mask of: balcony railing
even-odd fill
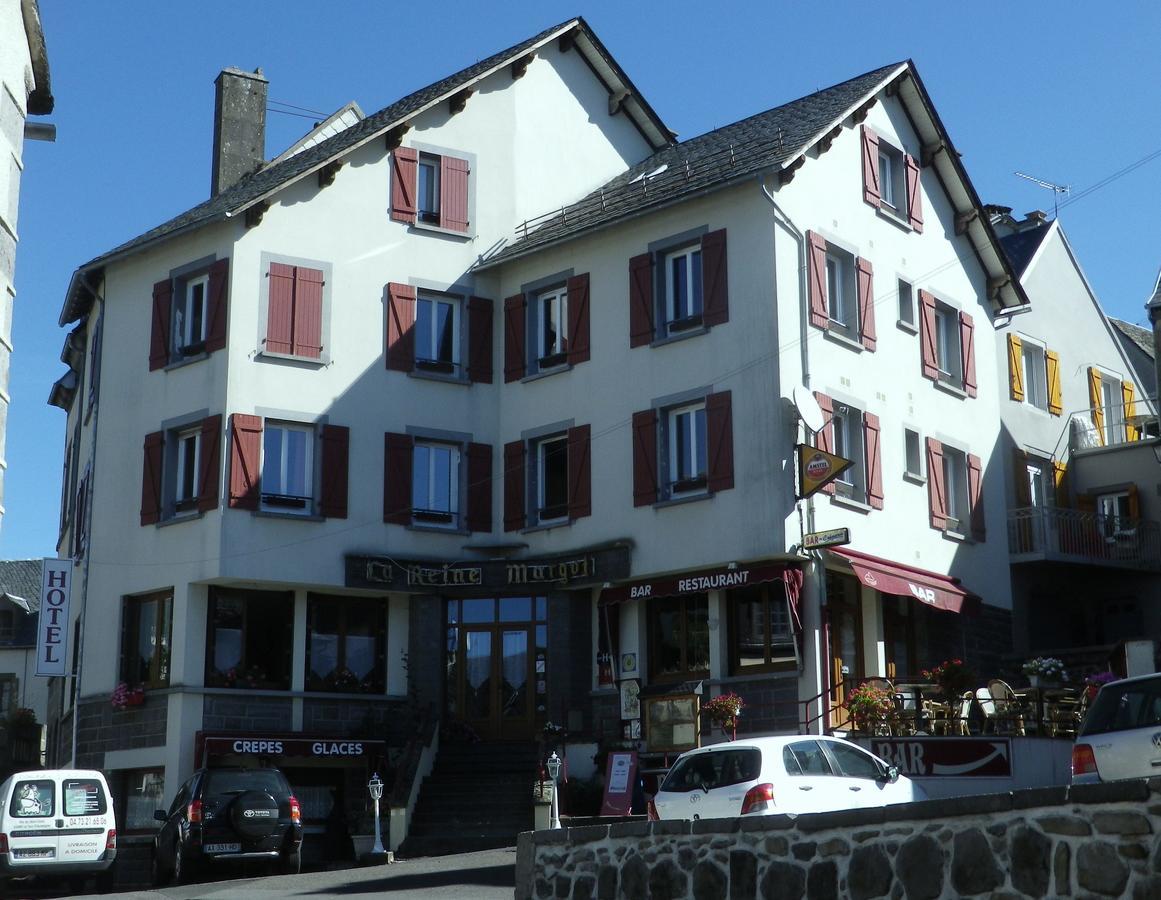
[[[1008,514],[1008,540],[1013,562],[1047,561],[1072,562],[1138,570],[1161,571],[1161,526],[1157,522],[1064,509],[1041,507],[1014,509]]]

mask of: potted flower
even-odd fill
[[[971,689],[975,682],[975,675],[964,664],[962,660],[957,658],[944,661],[932,668],[922,670],[921,675],[926,681],[939,685],[946,699],[950,701],[961,696],[966,691]]]
[[[124,709],[128,707],[141,705],[145,699],[145,691],[143,686],[130,687],[126,682],[120,682],[115,688],[111,696],[111,704],[118,709]]]
[[[1106,671],[1091,674],[1085,678],[1084,687],[1084,691],[1086,702],[1091,703],[1095,698],[1099,690],[1103,685],[1119,679],[1119,676],[1110,671]]]
[[[1068,676],[1064,664],[1060,659],[1051,657],[1036,657],[1025,662],[1022,667],[1022,671],[1029,678],[1029,682],[1032,687],[1039,687],[1067,680]]]
[[[873,733],[886,724],[889,715],[893,708],[893,698],[890,691],[864,682],[849,693],[847,699],[847,705],[854,728],[859,731]]]
[[[734,692],[728,692],[712,698],[702,704],[702,711],[708,715],[712,723],[720,728],[732,740],[736,738],[737,719],[745,705],[744,700]]]

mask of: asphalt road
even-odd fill
[[[459,855],[401,860],[389,865],[331,871],[309,871],[299,875],[214,880],[196,884],[144,890],[128,890],[109,895],[124,900],[210,900],[257,900],[281,897],[339,898],[345,900],[382,900],[383,892],[390,892],[393,898],[461,898],[465,900],[511,900],[514,894],[515,847]],[[23,887],[18,881],[10,886],[6,898],[25,898],[71,897],[66,893]],[[96,900],[97,895],[87,895],[85,900]]]

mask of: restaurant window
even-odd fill
[[[288,690],[290,686],[291,652],[293,637],[294,606],[292,593],[233,590],[211,588],[208,627],[205,684],[210,687],[218,687],[266,690]]]
[[[306,691],[354,692],[382,694],[386,687],[385,657],[387,608],[382,600],[347,598],[312,594],[308,596],[307,657]]]
[[[789,604],[783,581],[774,582],[728,591],[727,596],[731,618],[730,649],[732,674],[738,675],[759,672],[797,670],[796,645]]]
[[[121,808],[116,812],[120,830],[125,833],[155,833],[158,826],[154,816],[156,810],[165,809],[164,768],[127,770],[120,774],[122,779],[121,789],[114,794],[121,800]]]
[[[911,599],[889,594],[881,594],[887,676],[890,680],[900,680],[905,681],[914,679],[918,672],[916,664],[916,620],[914,615],[915,605]]]
[[[707,676],[709,672],[709,641],[708,598],[706,593],[697,593],[677,597],[657,598],[649,601],[649,654],[651,679],[658,681],[676,681]]]
[[[826,612],[829,618],[830,648],[835,677],[841,679],[848,690],[854,687],[864,676],[862,645],[862,621],[859,600],[859,584],[853,575],[838,572],[826,571]]]
[[[139,685],[152,688],[166,687],[169,683],[170,671],[173,594],[170,589],[145,595],[124,597],[122,608],[122,633],[120,671],[121,680],[132,686]]]

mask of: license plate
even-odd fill
[[[20,849],[14,850],[14,857],[21,859],[37,859],[54,858],[54,849],[48,848],[42,849]]]
[[[232,842],[230,843],[208,843],[204,845],[204,851],[208,853],[235,853],[240,852],[241,848],[240,842]]]

